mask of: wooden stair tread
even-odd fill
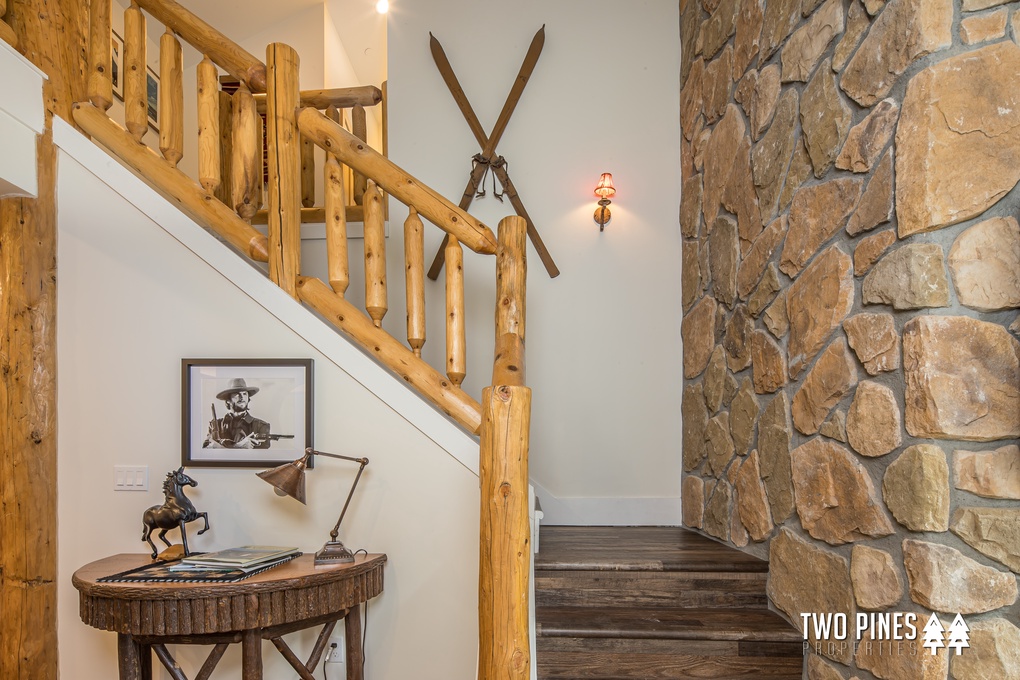
[[[748,640],[778,642],[800,642],[803,635],[779,616],[765,609],[669,608],[611,608],[543,607],[537,607],[537,635],[541,638],[558,637],[643,638],[683,640]]]
[[[767,572],[769,563],[680,527],[608,527],[546,526],[542,525],[540,537],[540,550],[535,559],[535,570],[614,570],[669,571]]]

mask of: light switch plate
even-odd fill
[[[114,489],[120,491],[148,491],[148,466],[144,465],[138,466],[114,465]]]

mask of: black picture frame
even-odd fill
[[[202,359],[182,358],[182,464],[187,467],[250,467],[269,468],[301,458],[306,448],[312,447],[313,376],[311,359]],[[238,428],[237,439],[247,430],[255,448],[235,448],[229,433],[222,430],[216,444],[212,443],[214,413],[218,428],[231,427],[222,423],[227,411],[227,400],[237,391],[248,391],[250,400],[247,415],[260,422],[249,421]],[[271,437],[260,437],[268,429]]]
[[[110,72],[112,87],[112,93],[120,101],[124,101],[124,69],[123,65],[124,49],[124,42],[122,37],[115,31],[111,29],[111,67]]]

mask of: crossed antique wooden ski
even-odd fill
[[[455,74],[439,41],[430,32],[430,48],[435,62],[444,80],[482,150],[474,159],[474,163],[468,183],[459,205],[460,209],[467,209],[475,196],[487,170],[490,169],[503,188],[503,192],[509,199],[517,214],[527,221],[527,232],[538,254],[551,278],[555,278],[560,273],[525,208],[507,172],[505,159],[501,156],[494,159],[495,150],[542,51],[545,37],[544,25],[533,38],[523,63],[491,133],[487,137]],[[448,242],[448,235],[444,240],[427,274],[431,280],[436,280],[443,266],[445,249]]]

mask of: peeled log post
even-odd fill
[[[208,197],[200,186],[177,169],[172,167],[146,146],[137,142],[124,130],[106,116],[104,112],[88,104],[74,104],[73,119],[85,132],[110,150],[128,165],[135,174],[143,178],[161,194],[199,224],[216,232],[243,254],[254,260],[265,262],[268,258],[266,243],[266,237],[241,220],[226,206]]]
[[[269,159],[268,195],[269,277],[296,300],[297,296],[296,286],[300,263],[300,140],[295,118],[299,97],[299,56],[293,48],[282,43],[272,43],[267,48],[267,135]]]
[[[528,617],[528,583],[531,554],[528,512],[528,461],[531,391],[523,385],[526,272],[526,220],[513,215],[500,221],[497,263],[496,355],[494,362],[493,386],[484,390],[480,450],[481,513],[479,583],[479,680],[526,680],[530,675],[530,659]]]
[[[233,117],[231,96],[221,90],[217,90],[219,120],[220,174],[220,183],[215,194],[216,198],[226,205],[233,206],[231,189],[233,177],[232,166],[233,151],[232,144],[232,121]]]
[[[342,168],[336,159],[330,154],[326,154],[327,157],[324,172],[326,251],[327,255],[327,272],[330,285],[336,294],[343,297],[349,285],[349,265],[346,220],[345,194]]]
[[[407,337],[409,345],[416,356],[420,357],[422,348],[426,340],[424,274],[424,226],[415,209],[410,206],[408,216],[404,224],[404,245],[405,249],[407,322]]]
[[[146,75],[146,54],[147,50],[146,19],[137,4],[133,3],[124,12],[124,52],[123,69],[124,89],[125,127],[139,143],[148,129],[148,105]]]
[[[387,301],[385,242],[385,225],[382,207],[382,195],[374,181],[369,180],[363,197],[363,207],[365,216],[364,225],[365,276],[366,310],[377,328],[381,326],[382,320],[388,310]]]
[[[262,139],[259,133],[260,119],[256,111],[251,93],[243,83],[232,97],[233,128],[232,145],[233,152],[232,169],[232,187],[233,207],[241,218],[250,222],[259,207],[259,188],[262,182],[263,159],[262,154]]]
[[[480,450],[480,493],[479,630],[479,680],[527,680],[530,676],[530,656],[528,618],[528,588],[531,553],[528,513],[528,459],[531,404],[531,389],[521,386],[497,385],[483,390]]]
[[[466,374],[466,349],[464,305],[463,252],[457,238],[450,236],[445,251],[447,267],[446,282],[446,315],[447,375],[455,385],[460,386]]]
[[[266,92],[266,66],[221,33],[173,0],[136,0],[140,5],[167,28],[184,37],[187,42],[204,54],[208,54],[212,60],[239,81],[246,83],[252,92]]]
[[[518,335],[523,342],[525,338],[526,292],[527,269],[526,256],[527,222],[519,216],[509,216],[500,221],[498,228],[498,235],[500,247],[497,253],[496,282],[496,312],[495,321],[497,338],[506,333]]]
[[[360,105],[355,105],[352,109],[352,131],[355,137],[367,145],[367,122],[366,113],[364,107]],[[354,181],[353,197],[356,204],[361,204],[366,187],[367,179],[365,175],[359,172],[355,172]]]
[[[477,253],[494,254],[496,250],[496,239],[491,230],[483,224],[410,175],[316,110],[305,108],[299,113],[298,122],[302,133],[314,139],[316,143],[337,156],[340,161],[356,168],[376,181],[379,186],[405,205],[413,205],[421,215],[445,231],[457,237],[461,243]]]
[[[301,135],[300,171],[301,169],[301,203],[303,207],[308,208],[314,207],[315,203],[315,171],[314,142]]]
[[[326,284],[315,278],[301,277],[298,284],[300,298],[346,333],[368,353],[403,379],[454,420],[473,433],[478,433],[481,421],[480,406],[462,390],[450,384],[444,376],[417,357],[401,343],[383,330],[375,327],[369,319],[349,302],[334,294]]]
[[[169,28],[160,38],[159,124],[160,130],[160,149],[167,161],[176,167],[183,156],[183,65],[182,50],[180,42]]]
[[[220,130],[218,71],[207,55],[197,67],[198,130],[199,181],[209,194],[214,194],[221,181]]]
[[[95,2],[90,5],[89,77],[88,86],[89,100],[96,106],[104,111],[109,109],[113,100],[111,70],[111,47],[110,2]],[[5,7],[0,9],[0,19],[5,14]]]

